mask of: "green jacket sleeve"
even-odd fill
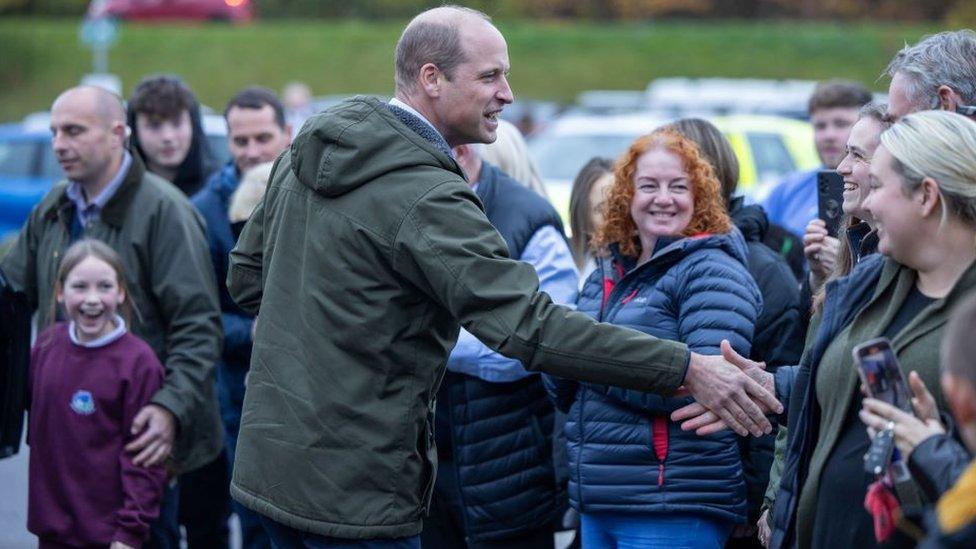
[[[773,462],[769,474],[769,480],[763,500],[763,510],[772,509],[774,505],[779,489],[780,482],[785,466],[786,453],[788,441],[788,432],[785,425],[781,425],[778,430],[776,435]]]
[[[562,377],[670,395],[681,385],[691,355],[684,344],[657,339],[634,330],[598,323],[586,315],[553,303],[547,295],[538,291],[538,280],[532,266],[508,259],[504,242],[488,221],[470,189],[460,181],[450,181],[433,188],[408,211],[394,242],[394,266],[401,274],[454,315],[463,326],[489,347],[508,357],[520,360],[528,371],[540,371]]]
[[[258,315],[262,292],[262,270],[264,235],[264,202],[261,201],[246,223],[237,243],[230,253],[230,265],[228,271],[226,283],[230,295],[241,308],[253,315]]]
[[[221,342],[220,310],[208,246],[205,238],[203,220],[189,204],[181,202],[163,206],[167,210],[156,217],[152,238],[153,245],[145,251],[152,255],[151,268],[148,273],[152,294],[158,302],[164,325],[168,327],[166,335],[165,379],[162,389],[154,395],[152,402],[166,408],[174,414],[182,427],[191,425],[196,414],[207,408],[209,399],[213,397],[214,367],[219,357]]]

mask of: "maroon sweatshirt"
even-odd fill
[[[164,369],[150,347],[136,336],[128,333],[102,347],[88,348],[70,342],[67,323],[59,323],[41,333],[32,351],[30,379],[31,385],[28,436],[30,448],[28,513],[28,530],[39,537],[42,547],[47,542],[80,546],[107,545],[116,540],[140,548],[158,514],[166,476],[164,466],[148,468],[134,465],[124,446],[135,437],[129,433],[134,417],[162,385]]]

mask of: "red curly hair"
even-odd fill
[[[636,226],[631,214],[631,205],[635,191],[634,175],[638,158],[647,151],[659,148],[675,154],[680,158],[687,173],[694,204],[691,221],[682,233],[686,237],[703,233],[726,234],[731,231],[732,223],[723,201],[720,184],[711,165],[693,141],[671,129],[660,129],[637,139],[617,161],[614,171],[614,180],[608,191],[603,208],[604,222],[596,231],[591,246],[597,251],[611,244],[617,243],[622,254],[634,257],[639,256],[641,251]]]

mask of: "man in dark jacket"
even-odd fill
[[[210,177],[203,189],[192,198],[192,202],[204,218],[220,296],[221,316],[224,333],[224,347],[217,369],[218,395],[229,461],[233,463],[245,391],[244,381],[249,367],[251,353],[253,318],[234,303],[227,290],[226,281],[229,254],[237,240],[232,230],[228,214],[230,199],[239,184],[244,172],[258,164],[272,161],[291,144],[291,130],[284,120],[284,108],[272,91],[263,88],[249,87],[237,93],[227,104],[224,115],[228,126],[228,144],[232,157],[222,169]],[[243,549],[256,549],[270,546],[270,542],[265,534],[258,518],[252,511],[234,502],[234,511],[240,519]],[[217,488],[227,494],[229,477],[225,477]]]
[[[173,456],[178,473],[194,470],[212,461],[223,446],[214,388],[213,368],[219,352],[221,334],[216,291],[201,218],[180,191],[166,181],[146,172],[140,159],[125,149],[125,117],[120,98],[102,89],[88,86],[66,90],[54,103],[51,116],[52,146],[69,182],[56,185],[34,209],[1,266],[12,284],[25,293],[41,327],[53,322],[53,288],[61,256],[70,244],[83,236],[102,240],[120,254],[130,286],[128,296],[138,313],[132,324],[132,332],[148,342],[166,368],[164,386],[134,419],[133,431],[142,433],[126,446],[137,464],[158,464]],[[177,492],[168,490],[159,519],[152,529],[153,542],[162,547],[178,547],[179,532],[174,530]]]
[[[526,372],[519,361],[503,357],[487,347],[463,329],[447,363],[447,371],[438,392],[435,437],[438,453],[438,472],[429,516],[424,525],[422,544],[425,549],[520,547],[540,549],[554,545],[554,524],[563,510],[565,494],[557,481],[553,454],[555,411],[537,374]],[[456,158],[484,207],[486,215],[505,240],[511,257],[534,266],[542,289],[558,303],[574,303],[579,280],[558,213],[545,199],[480,158],[477,145],[462,145],[453,149]]]
[[[520,361],[527,370],[671,395],[683,384],[702,405],[715,410],[742,434],[769,431],[763,408],[781,410],[769,391],[723,359],[690,353],[685,345],[602,324],[550,301],[531,266],[509,259],[506,244],[491,225],[450,150],[453,145],[494,141],[498,115],[514,98],[506,80],[509,67],[506,41],[484,14],[464,8],[444,7],[426,11],[409,23],[396,47],[396,96],[389,104],[357,97],[309,120],[288,151],[279,158],[262,204],[251,217],[231,255],[228,285],[231,295],[248,312],[259,312],[231,491],[237,500],[262,514],[273,541],[308,545],[346,539],[371,539],[376,547],[416,547],[437,471],[433,435],[433,401],[460,324],[493,349]]]

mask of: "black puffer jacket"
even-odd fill
[[[730,203],[730,215],[746,240],[748,257],[747,269],[755,280],[763,299],[763,308],[757,321],[750,358],[756,361],[765,362],[770,369],[799,363],[804,341],[799,304],[800,298],[798,286],[791,270],[784,258],[763,243],[769,226],[768,219],[763,209],[757,205],[744,206],[742,197],[736,197]],[[749,524],[755,523],[760,513],[765,490],[769,480],[769,473],[773,460],[775,434],[771,434],[761,437],[739,437],[739,443],[747,489]]]
[[[763,243],[769,224],[765,213],[759,205],[744,206],[742,197],[732,199],[730,207],[731,218],[746,239],[748,254],[748,270],[755,280],[763,299],[763,308],[757,323],[750,359],[765,362],[769,368],[799,363],[804,343],[800,325],[799,288],[786,261]]]

